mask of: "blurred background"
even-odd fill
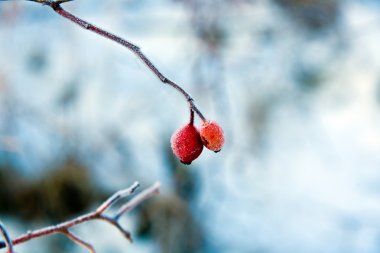
[[[198,106],[207,118],[218,121],[225,129],[226,141],[224,149],[218,155],[205,149],[202,155],[189,166],[182,165],[173,157],[170,147],[170,135],[188,121],[188,108],[185,100],[174,90],[162,84],[133,54],[115,43],[83,30],[59,16],[48,7],[25,1],[0,1],[0,217],[13,237],[32,229],[65,220],[93,209],[110,194],[139,180],[144,188],[156,181],[162,181],[162,194],[125,216],[121,223],[134,234],[135,244],[130,244],[110,225],[97,222],[91,222],[75,228],[74,232],[93,244],[98,252],[181,253],[193,252],[220,253],[352,253],[380,252],[380,0],[123,0],[79,0],[64,4],[64,8],[81,17],[137,44],[162,72],[192,94]],[[55,235],[16,246],[17,252],[41,253],[46,252],[87,252],[63,236]]]

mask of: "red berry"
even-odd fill
[[[171,139],[171,146],[174,154],[179,158],[181,162],[185,164],[189,164],[198,157],[201,153],[203,149],[203,144],[201,140],[200,135],[198,131],[193,124],[188,124],[177,130],[172,136]]]
[[[204,121],[202,125],[201,124],[200,133],[201,139],[205,147],[215,152],[219,152],[221,149],[224,143],[224,134],[222,128],[216,122],[210,121]]]

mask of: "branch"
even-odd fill
[[[8,247],[9,251],[8,253],[13,253],[12,249],[12,245],[15,245],[23,243],[33,239],[58,233],[62,233],[75,242],[87,248],[91,252],[95,252],[92,246],[70,232],[69,229],[80,224],[93,220],[101,220],[109,223],[119,230],[123,234],[125,238],[132,242],[131,233],[124,229],[118,221],[119,216],[112,218],[104,214],[116,202],[132,194],[140,184],[136,182],[128,188],[119,191],[114,194],[105,201],[94,211],[65,222],[59,224],[28,232],[16,238],[12,242],[1,223],[0,222],[0,227],[6,242],[0,242],[0,249],[3,248]],[[160,184],[156,182],[153,186],[138,194],[123,206],[120,209],[117,213],[126,213],[120,210],[124,208],[124,206],[130,206],[129,210],[141,203],[148,198],[158,194],[159,192]]]
[[[104,202],[95,212],[102,213],[107,209],[121,198],[123,198],[130,195],[139,187],[139,183],[138,182],[134,182],[132,186],[126,189],[118,191]]]
[[[149,198],[159,193],[160,185],[160,184],[161,183],[157,182],[149,188],[140,193],[140,194],[130,201],[121,207],[117,213],[114,217],[115,220],[117,220],[124,214],[128,212],[134,208],[140,203]]]
[[[202,121],[206,121],[206,119],[194,103],[194,99],[179,85],[168,78],[161,73],[157,68],[142,52],[138,46],[118,36],[106,31],[105,30],[82,19],[72,14],[61,7],[61,4],[67,2],[74,0],[27,0],[51,7],[54,11],[63,17],[73,22],[81,27],[86,30],[92,31],[93,32],[117,43],[125,47],[134,53],[153,73],[161,82],[168,85],[172,87],[182,94],[188,102],[191,109],[193,111],[199,116]],[[0,0],[1,1],[13,1],[11,0]]]
[[[99,219],[101,219],[109,223],[117,228],[122,234],[126,239],[132,243],[133,241],[130,232],[124,229],[116,219],[108,217],[109,216],[100,216]]]
[[[64,234],[70,239],[81,246],[89,250],[90,253],[96,253],[94,247],[90,244],[81,239],[69,231],[67,230],[62,232]]]
[[[172,87],[182,94],[185,98],[189,104],[191,110],[195,112],[199,116],[202,121],[206,121],[206,119],[194,103],[194,99],[179,85],[168,78],[162,74],[152,62],[142,52],[138,46],[118,36],[106,31],[105,30],[82,19],[72,14],[61,7],[61,4],[73,0],[28,0],[48,6],[52,8],[56,13],[78,25],[84,29],[91,31],[97,34],[115,42],[123,46],[133,52],[153,73],[161,82],[168,85]],[[1,1],[11,1],[9,0],[0,0]]]
[[[13,249],[13,245],[11,240],[4,226],[0,220],[0,231],[5,240],[5,243],[1,242],[0,243],[0,247],[2,248],[7,247],[8,249],[7,253],[14,253]]]

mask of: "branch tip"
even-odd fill
[[[150,187],[141,192],[133,198],[128,202],[122,206],[120,208],[117,213],[114,217],[114,220],[118,220],[122,215],[128,212],[147,199],[155,195],[159,194],[160,190],[161,184],[160,182],[156,182]]]
[[[114,194],[104,202],[100,205],[96,211],[96,213],[100,214],[107,210],[107,209],[119,200],[120,199],[129,196],[134,193],[136,189],[141,185],[136,181],[130,187],[119,191]]]

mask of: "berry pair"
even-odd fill
[[[199,130],[194,126],[192,122],[189,123],[176,131],[171,138],[171,146],[174,154],[179,158],[181,162],[185,164],[189,164],[199,156],[203,150],[203,146],[215,152],[219,152],[224,144],[224,134],[222,129],[216,122],[204,120]]]

